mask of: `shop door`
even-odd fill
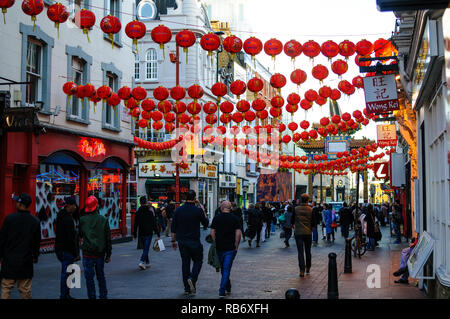
[[[16,164],[14,164],[13,177],[13,183],[12,187],[14,195],[19,195],[20,193],[25,192],[25,186],[27,167],[26,165]]]

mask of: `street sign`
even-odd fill
[[[375,177],[378,179],[389,179],[389,162],[380,162],[378,163],[374,163],[374,169]]]
[[[397,139],[396,128],[394,124],[389,124],[387,125],[377,125],[377,142],[378,146],[383,148],[389,146],[396,146],[397,144]]]
[[[387,74],[389,75],[384,75],[365,77],[363,78],[364,84],[364,88],[367,112],[370,113],[380,114],[385,113],[399,109],[399,104],[398,100],[396,83],[394,74]]]

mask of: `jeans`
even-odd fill
[[[96,299],[96,293],[95,286],[94,277],[96,274],[99,287],[100,294],[99,299],[107,299],[107,292],[106,281],[104,273],[104,257],[92,258],[87,258],[83,257],[83,264],[85,276],[88,295],[88,299]]]
[[[299,267],[301,272],[305,272],[305,265],[308,270],[311,266],[311,254],[312,236],[310,235],[295,235],[296,245],[297,243],[298,257]],[[306,266],[305,263],[305,256],[306,258]]]
[[[220,260],[221,266],[221,272],[222,276],[220,286],[219,293],[224,295],[225,291],[231,292],[231,283],[230,278],[231,268],[235,257],[237,253],[236,249],[231,251],[217,251]]]
[[[266,237],[265,235],[266,238],[270,238],[271,231],[272,225],[271,227],[271,223],[266,223],[266,228],[265,232],[266,234],[265,233]]]
[[[349,225],[342,225],[341,223],[341,233],[343,238],[348,238],[349,236]]]
[[[313,242],[317,243],[318,241],[318,230],[316,225],[313,229]]]
[[[410,255],[413,250],[413,248],[407,247],[402,250],[400,267],[398,268],[401,269],[407,267],[407,261],[410,256]],[[406,280],[408,280],[409,274],[408,268],[405,273],[402,274],[401,279]]]
[[[182,273],[184,286],[186,291],[190,290],[187,280],[191,278],[195,284],[197,280],[202,266],[203,260],[203,247],[200,241],[187,240],[178,241],[179,248],[182,261]],[[193,262],[192,271],[190,265],[192,260]]]
[[[285,242],[288,242],[292,235],[292,228],[287,228],[283,227],[283,229],[285,233]]]
[[[368,241],[367,248],[370,249],[375,249],[375,239],[370,237],[368,237]]]
[[[393,222],[393,226],[395,234],[396,237],[398,242],[402,242],[401,241],[400,224],[395,222]]]
[[[144,262],[149,263],[149,253],[151,242],[152,236],[145,236],[141,238],[143,245],[143,252],[140,260],[143,264]]]
[[[69,275],[67,271],[68,266],[74,263],[74,256],[71,254],[67,252],[63,252],[60,260],[62,268],[61,267],[61,272],[60,293],[60,299],[65,299],[69,297],[70,295],[70,290],[67,285],[67,279]]]

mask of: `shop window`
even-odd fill
[[[121,109],[122,105],[120,104],[114,107],[109,106],[105,106],[102,111],[102,128],[110,130],[120,132],[120,117]],[[113,63],[107,64],[101,62],[101,66],[103,73],[103,84],[109,86],[114,91],[112,92],[117,92],[120,87],[120,80],[122,77],[122,72],[115,67]]]
[[[64,197],[71,196],[79,203],[79,193],[80,189],[79,180],[80,172],[78,166],[49,164],[39,164],[38,173],[36,176],[36,212],[41,224],[41,235],[42,239],[53,238],[55,237],[55,222],[57,214],[63,206]]]
[[[105,120],[106,124],[113,126],[114,124],[114,117],[119,115],[117,113],[116,107],[112,107],[107,105],[105,109],[106,113]],[[113,74],[108,72],[106,78],[107,76],[107,85],[114,91],[112,92],[117,92],[117,78],[118,77]]]
[[[135,74],[134,76],[136,80],[139,80],[140,78],[140,63],[138,54],[135,54]]]
[[[104,4],[105,10],[104,9],[105,16],[110,15],[116,16],[120,21],[121,19],[121,1],[119,0],[104,0]],[[114,44],[118,46],[122,46],[121,41],[121,32],[120,32],[114,35]],[[108,41],[110,41],[109,36],[108,34],[104,34],[104,39]]]
[[[31,84],[27,86],[26,93],[26,102],[27,106],[34,106],[36,101],[41,100],[42,90],[42,43],[30,37],[29,36],[27,46],[27,53],[26,76],[26,80]]]
[[[136,167],[132,167],[134,168],[130,168],[130,172],[128,176],[128,186],[127,207],[127,212],[136,211],[137,209],[138,198],[137,193],[137,184]]]
[[[155,49],[148,49],[146,53],[146,80],[157,80],[158,76],[157,67],[157,53]]]
[[[84,85],[83,78],[83,71],[85,66],[85,62],[83,60],[76,57],[72,57],[72,80],[75,84],[80,85]],[[82,117],[82,106],[79,99],[77,97],[73,96],[72,97],[72,106],[70,115],[72,117],[81,119]]]

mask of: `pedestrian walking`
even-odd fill
[[[291,219],[291,223],[293,224],[295,233],[295,238],[297,246],[299,266],[300,270],[300,277],[304,277],[305,273],[308,274],[310,273],[311,263],[311,256],[312,234],[312,225],[313,221],[312,208],[308,205],[309,199],[309,194],[301,194],[301,201],[300,205],[295,207],[295,211]]]
[[[260,238],[261,242],[265,242],[266,240],[266,233],[267,223],[265,219],[265,215],[266,207],[265,209],[265,204],[264,202],[262,203],[257,203],[255,207],[256,209],[260,211],[261,216],[262,220],[262,227],[260,233]]]
[[[56,219],[55,242],[55,252],[58,259],[61,263],[60,299],[75,299],[70,296],[70,289],[67,285],[68,272],[67,271],[68,266],[72,264],[76,261],[80,260],[79,253],[79,245],[78,234],[75,225],[75,221],[73,216],[76,216],[78,208],[75,199],[71,197],[66,197],[64,200],[64,207],[59,212]]]
[[[375,213],[372,204],[369,204],[366,209],[366,215],[365,220],[367,223],[367,235],[368,239],[367,250],[371,251],[375,251],[375,246],[376,228],[377,227]]]
[[[231,209],[232,214],[236,216],[238,219],[240,223],[241,227],[241,233],[244,241],[246,240],[245,237],[244,230],[243,228],[244,222],[242,210],[240,207],[238,207],[236,203],[232,203],[232,211]]]
[[[266,239],[270,238],[271,230],[272,226],[273,214],[270,204],[266,202],[264,205],[263,212],[263,216],[266,227],[265,230],[265,237]]]
[[[313,221],[312,225],[313,229],[313,235],[312,242],[313,240],[313,245],[317,246],[318,244],[318,224],[319,226],[322,222],[322,218],[321,207],[315,202],[314,201],[312,209],[313,217]]]
[[[232,265],[237,253],[241,236],[241,224],[238,217],[230,213],[231,209],[231,203],[228,201],[224,201],[221,205],[222,214],[215,216],[211,225],[211,235],[216,244],[217,252],[219,256],[222,276],[219,291],[219,297],[222,298],[231,293],[231,283],[230,276]]]
[[[335,238],[334,235],[333,226],[332,228],[333,220],[333,215],[332,206],[329,204],[325,204],[324,215],[324,219],[325,223],[326,231],[327,242],[331,243],[331,238],[334,243]]]
[[[173,215],[175,208],[173,201],[170,201],[166,207],[165,208],[167,223],[166,229],[165,232],[166,237],[169,237],[169,234],[171,230],[171,224],[173,219]]]
[[[196,293],[196,285],[203,261],[203,247],[200,241],[200,224],[208,226],[209,220],[203,210],[195,205],[196,194],[194,190],[189,190],[186,195],[186,202],[175,210],[173,217],[171,228],[172,236],[172,246],[175,251],[178,244],[182,261],[182,272],[185,295]],[[191,261],[193,261],[193,265],[191,270]]]
[[[353,216],[351,211],[346,202],[344,202],[342,207],[339,212],[340,218],[340,220],[341,234],[343,238],[348,238],[349,236],[349,230],[350,226],[353,222]]]
[[[253,239],[254,239],[256,235],[256,240],[257,244],[256,247],[260,247],[260,243],[261,235],[263,224],[263,217],[261,212],[258,208],[259,204],[254,205],[250,204],[249,206],[247,227],[246,236],[248,240],[249,247],[251,247]]]
[[[284,221],[282,227],[285,234],[285,239],[284,241],[286,248],[290,247],[289,242],[290,237],[291,239],[292,233],[292,228],[293,226],[292,221],[292,217],[294,210],[293,206],[291,205],[290,204],[284,214]]]
[[[1,269],[0,273],[1,283],[1,299],[9,299],[12,290],[16,284],[22,299],[32,299],[32,293],[33,264],[38,262],[39,251],[41,238],[41,233],[39,220],[30,213],[29,208],[32,202],[31,198],[27,193],[23,193],[12,198],[17,202],[16,206],[17,212],[8,215],[4,220],[0,233],[0,257]]]
[[[135,221],[134,225],[133,234],[134,239],[138,238],[138,249],[144,249],[142,254],[138,265],[140,269],[144,270],[151,267],[149,259],[149,254],[153,233],[157,234],[157,240],[161,239],[160,238],[160,232],[158,228],[155,212],[153,206],[148,205],[146,197],[142,196],[140,199],[140,206],[135,216]]]
[[[99,288],[99,299],[107,299],[107,289],[106,280],[104,272],[104,264],[110,262],[112,250],[110,228],[108,220],[103,216],[99,214],[98,207],[98,199],[94,196],[89,196],[86,201],[85,211],[85,215],[80,218],[80,236],[83,241],[81,247],[83,259],[83,265],[86,282],[87,291],[89,299],[96,299],[96,291],[94,277],[97,277]]]

